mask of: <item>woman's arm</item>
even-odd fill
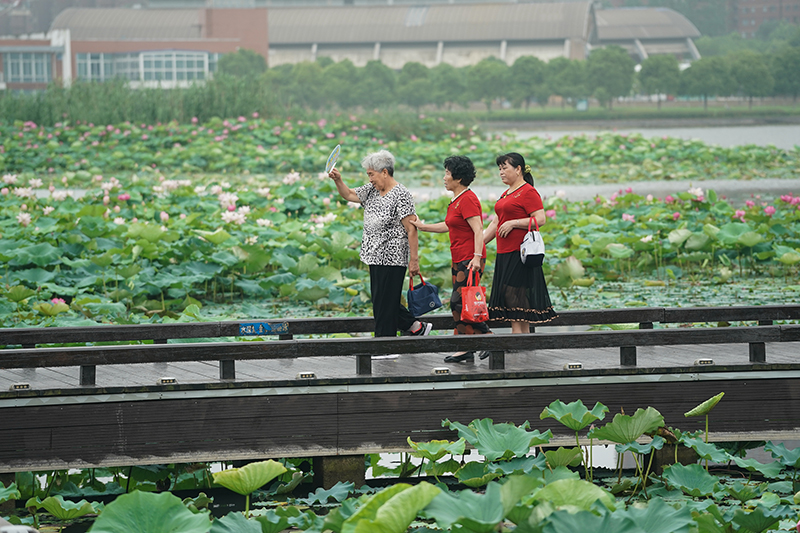
[[[514,229],[524,229],[527,231],[530,218],[524,218],[520,219],[508,220],[501,225],[498,231],[499,236],[504,238]],[[546,217],[544,209],[541,209],[530,213],[530,216],[535,218],[540,228],[546,223]],[[531,224],[532,230],[536,227],[532,224]]]
[[[474,216],[466,219],[467,222],[473,231],[474,235],[474,252],[473,257],[468,266],[469,270],[480,270],[481,264],[481,260],[483,253],[484,243],[484,239],[482,222],[482,218],[478,216]]]
[[[401,221],[407,233],[409,241],[410,256],[409,263],[409,275],[414,276],[419,275],[420,271],[418,255],[418,234],[416,226],[411,222],[416,219],[416,215],[412,214],[402,219]]]
[[[490,223],[488,227],[483,231],[483,238],[484,244],[487,244],[494,240],[497,231],[498,219],[496,216]]]
[[[344,184],[340,173],[338,169],[334,168],[329,174],[329,176],[334,182],[341,197],[347,201],[359,203],[360,205],[361,201],[353,189],[351,189]]]
[[[412,220],[411,222],[418,230],[427,232],[440,233],[447,233],[449,230],[445,222],[442,222],[430,224],[423,223],[419,218]]]

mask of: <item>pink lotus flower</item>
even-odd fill
[[[0,189],[0,193],[3,195],[8,195],[9,193],[9,189],[6,187],[2,187],[4,188]]]
[[[764,208],[764,212],[767,216],[771,216],[775,214],[776,210],[777,209],[773,206],[769,205]]]
[[[745,205],[749,208],[751,208],[755,206],[755,202],[751,201],[752,200],[747,200],[745,203]]]
[[[737,218],[744,222],[744,218],[746,213],[744,210],[736,210],[735,215],[734,213],[734,218]]]
[[[51,298],[51,303],[55,305],[58,304],[64,304],[66,303],[64,299],[55,297],[57,298]]]
[[[410,137],[412,141],[418,141],[418,137],[416,135],[412,134]]]
[[[672,216],[673,220],[676,221],[681,217],[681,214],[678,212],[674,212]]]
[[[147,140],[149,138],[147,134],[143,134],[141,137],[142,140]]]
[[[254,119],[259,117],[259,113],[257,112],[253,112],[252,114],[252,118],[254,118]]]
[[[123,194],[118,195],[117,199],[120,201],[125,201],[130,200],[131,196],[131,195],[127,193],[123,193]]]
[[[191,120],[192,124],[194,124],[198,123],[198,119],[197,117],[193,117]]]
[[[556,217],[556,211],[551,209],[546,211],[545,214],[547,218],[555,219]]]
[[[621,150],[625,150],[626,148],[626,146],[624,145],[620,145],[619,148]]]
[[[622,216],[622,220],[624,221],[635,222],[635,217],[632,215],[625,213],[623,213]]]
[[[667,195],[665,198],[665,203],[670,204],[668,203],[672,203],[676,200],[670,195]]]
[[[163,222],[165,222],[169,220],[169,215],[167,212],[163,211],[160,214],[160,220]]]
[[[787,195],[782,195],[780,196],[780,200],[787,203],[791,203],[793,199],[793,198],[791,193]]]
[[[633,188],[629,187],[625,189],[625,192],[628,193],[632,193],[632,189]]]

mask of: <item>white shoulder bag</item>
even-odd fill
[[[529,219],[528,232],[524,238],[520,248],[521,261],[528,266],[541,266],[543,262],[545,254],[545,247],[539,230],[538,223],[533,216]],[[531,223],[535,223],[536,230],[531,231]]]

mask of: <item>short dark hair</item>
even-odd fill
[[[476,177],[476,171],[473,163],[469,157],[460,155],[456,155],[447,157],[444,162],[444,168],[450,171],[452,177],[460,182],[463,186],[469,186]]]

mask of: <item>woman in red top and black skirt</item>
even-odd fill
[[[497,253],[492,286],[488,304],[490,320],[511,321],[512,333],[530,333],[530,324],[546,323],[558,316],[552,306],[541,266],[528,266],[521,261],[520,247],[528,230],[530,218],[534,218],[540,227],[547,222],[541,198],[533,185],[533,178],[523,156],[517,153],[509,153],[497,157],[496,162],[499,168],[500,178],[508,188],[497,201],[495,207],[496,216],[484,232],[484,240],[487,244],[497,236]]]
[[[455,196],[448,207],[444,223],[425,224],[418,219],[412,222],[421,231],[440,233],[449,232],[452,263],[451,267],[453,290],[450,302],[450,306],[456,326],[455,334],[482,334],[491,333],[486,322],[470,323],[461,321],[462,304],[461,287],[466,286],[468,277],[472,271],[475,275],[475,284],[478,284],[485,265],[486,249],[483,240],[483,219],[480,201],[476,195],[469,187],[476,174],[472,161],[467,156],[450,156],[444,160],[445,173],[443,179],[445,188]],[[475,354],[472,350],[448,356],[443,360],[447,362],[473,362]]]

